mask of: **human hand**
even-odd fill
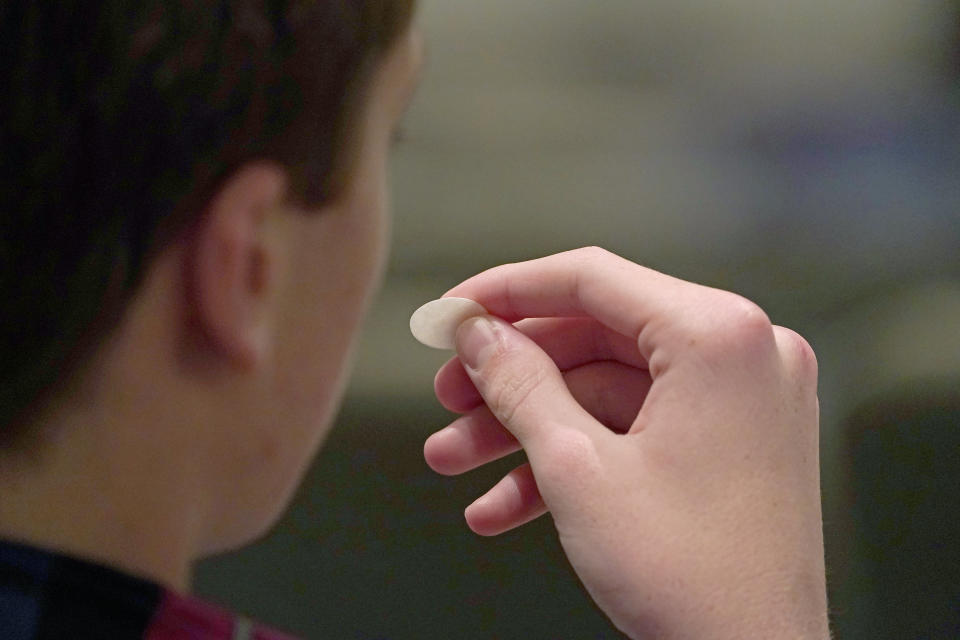
[[[600,249],[588,248],[495,268],[469,279],[446,294],[476,300],[497,318],[474,318],[457,331],[458,355],[438,372],[434,387],[443,406],[464,415],[426,440],[425,457],[435,471],[458,474],[522,448],[530,461],[509,474],[464,512],[470,528],[483,535],[502,533],[550,510],[566,555],[593,599],[622,631],[634,637],[679,638],[828,638],[819,482],[817,372],[815,356],[805,341],[792,331],[774,326],[756,305],[736,295],[678,280],[642,267]]]

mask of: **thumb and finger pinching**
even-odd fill
[[[422,306],[411,319],[411,329],[419,341],[437,348],[454,347],[467,374],[482,397],[493,419],[499,422],[526,451],[530,463],[517,467],[465,510],[467,524],[479,535],[495,535],[526,523],[547,511],[534,474],[538,460],[549,468],[549,447],[547,441],[555,430],[606,431],[575,399],[556,364],[533,340],[504,320],[486,314],[461,299],[442,299]]]
[[[493,316],[476,316],[460,324],[456,332],[455,341],[458,354],[466,370],[491,411],[531,455],[531,450],[551,427],[565,426],[588,430],[601,427],[574,399],[554,362],[531,340],[507,322]]]

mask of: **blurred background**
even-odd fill
[[[960,2],[953,0],[642,0],[424,0],[419,17],[431,49],[429,66],[395,160],[395,243],[386,284],[368,323],[354,380],[333,434],[284,521],[258,546],[203,564],[196,585],[200,593],[309,638],[620,638],[591,603],[565,562],[547,518],[496,539],[478,539],[463,524],[462,509],[519,459],[453,479],[436,477],[422,461],[422,441],[451,419],[432,396],[432,376],[446,355],[420,347],[408,334],[407,319],[416,307],[481,269],[593,243],[673,275],[736,291],[762,304],[774,321],[804,333],[818,353],[821,372],[823,494],[833,626],[837,638],[960,638],[960,31]]]

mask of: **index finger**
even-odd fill
[[[644,329],[659,320],[678,319],[683,294],[695,285],[638,265],[603,249],[591,247],[560,253],[538,259],[495,267],[472,277],[443,295],[470,298],[484,306],[490,313],[511,322],[531,317],[591,316],[613,330],[637,340]]]

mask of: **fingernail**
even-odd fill
[[[461,324],[457,331],[456,337],[457,349],[460,358],[464,365],[476,371],[481,369],[484,363],[495,347],[498,339],[496,326],[490,318],[483,316],[478,316],[468,320]]]

